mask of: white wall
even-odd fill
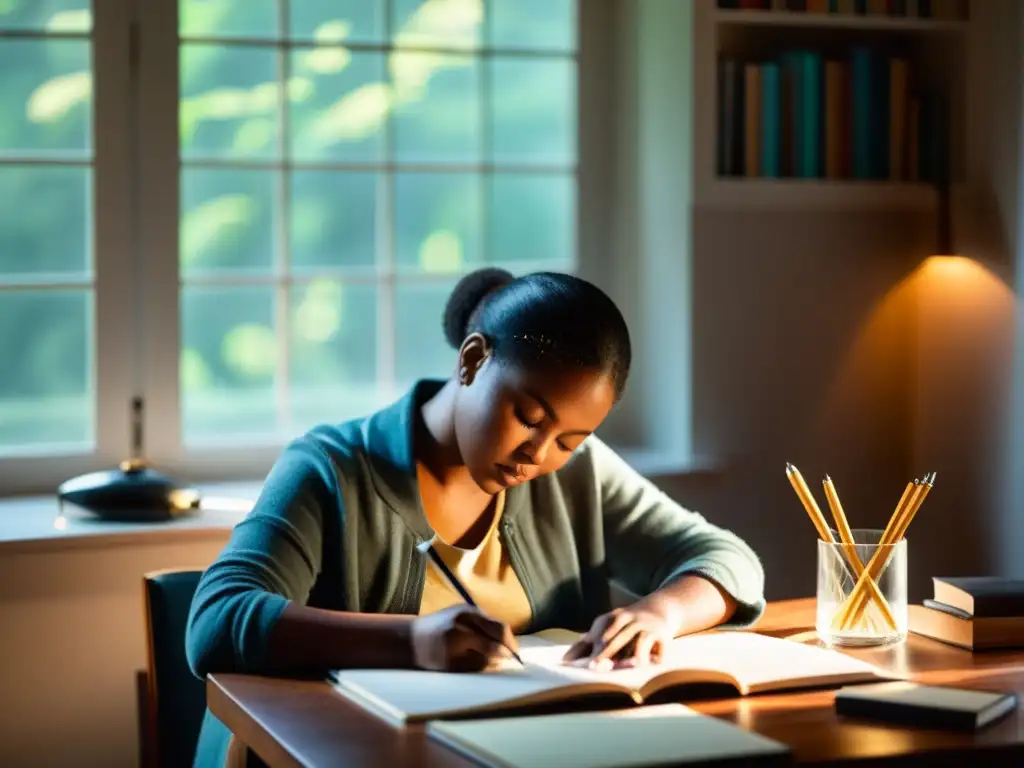
[[[60,549],[47,553],[10,551],[17,545],[6,545],[0,557],[0,710],[0,765],[16,768],[70,766],[112,768],[137,765],[138,747],[134,672],[146,666],[141,574],[153,570],[176,567],[205,567],[225,544],[228,532],[200,534],[178,543]]]

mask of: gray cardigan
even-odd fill
[[[194,673],[202,677],[211,672],[274,673],[266,653],[268,635],[289,600],[334,610],[414,614],[418,611],[427,561],[415,546],[432,535],[420,502],[412,452],[413,428],[420,405],[443,385],[440,381],[422,380],[393,405],[364,419],[314,429],[287,446],[268,476],[254,509],[235,529],[225,549],[203,575],[192,604],[186,640],[187,656]],[[595,617],[611,608],[609,580],[641,596],[683,573],[699,574],[712,580],[736,599],[738,606],[729,626],[748,626],[764,611],[764,574],[758,558],[741,539],[672,501],[595,437],[591,435],[560,470],[507,490],[500,534],[534,614],[528,632],[557,626],[584,631]],[[222,765],[227,731],[207,713],[196,765]]]

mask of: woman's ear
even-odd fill
[[[459,383],[463,385],[470,385],[491,353],[491,348],[486,338],[481,333],[474,333],[466,338],[460,350],[458,372]]]

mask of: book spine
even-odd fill
[[[829,60],[825,65],[825,176],[830,179],[838,179],[843,177],[843,75],[842,62]]]
[[[908,109],[907,131],[908,135],[907,166],[907,181],[916,182],[920,180],[920,110],[921,106],[919,97],[912,97],[909,102]]]
[[[889,145],[889,179],[896,181],[906,180],[906,127],[907,105],[907,61],[902,59],[891,59],[890,64],[890,122]]]
[[[719,147],[718,158],[718,173],[723,176],[740,176],[743,164],[741,134],[743,93],[740,64],[736,59],[725,57],[720,60],[719,69],[719,89],[718,130]]]
[[[886,59],[876,55],[873,59],[872,77],[873,81],[873,120],[870,127],[871,133],[871,149],[873,161],[872,178],[880,180],[889,178],[890,158],[890,144],[889,140],[890,126],[890,83],[891,79],[890,68]]]
[[[787,176],[801,177],[803,134],[804,124],[802,118],[803,106],[803,79],[800,65],[801,57],[801,52],[790,52],[784,56],[784,62],[786,81],[788,92],[786,115],[788,133],[786,138]]]
[[[761,75],[762,91],[762,139],[761,144],[762,176],[769,178],[777,178],[781,175],[782,133],[782,95],[780,69],[777,63],[769,62],[762,65]]]
[[[851,52],[852,127],[852,173],[854,178],[862,180],[870,178],[872,157],[871,150],[872,101],[871,53],[868,49],[857,47]]]
[[[801,57],[800,69],[802,74],[801,85],[801,161],[800,176],[804,178],[817,178],[821,176],[822,90],[822,60],[820,54],[805,51]]]
[[[744,73],[744,134],[745,138],[744,167],[745,175],[749,177],[756,177],[760,175],[761,157],[761,131],[762,111],[761,100],[762,96],[761,75],[761,67],[756,64],[747,64]]]

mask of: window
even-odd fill
[[[0,451],[0,492],[49,490],[71,475],[116,466],[131,450],[130,401],[137,394],[145,398],[145,456],[161,469],[196,481],[264,470],[285,440],[316,423],[359,416],[391,402],[417,377],[448,374],[452,359],[439,326],[442,306],[459,275],[486,263],[518,271],[577,268],[579,18],[576,0],[183,0],[157,4],[138,0],[14,0],[0,4],[0,193],[6,204],[0,212]]]
[[[364,415],[396,398],[418,377],[448,374],[453,361],[439,325],[443,304],[460,273],[488,263],[513,270],[574,269],[576,248],[576,17],[572,0],[180,0],[179,124],[180,432],[183,453],[206,446],[276,443],[317,423]]]
[[[91,451],[96,443],[95,336],[94,332],[95,278],[93,251],[93,116],[92,21],[87,1],[78,0],[4,4],[0,9],[0,196],[0,356],[4,367],[0,382],[0,455],[43,453],[54,450]]]

